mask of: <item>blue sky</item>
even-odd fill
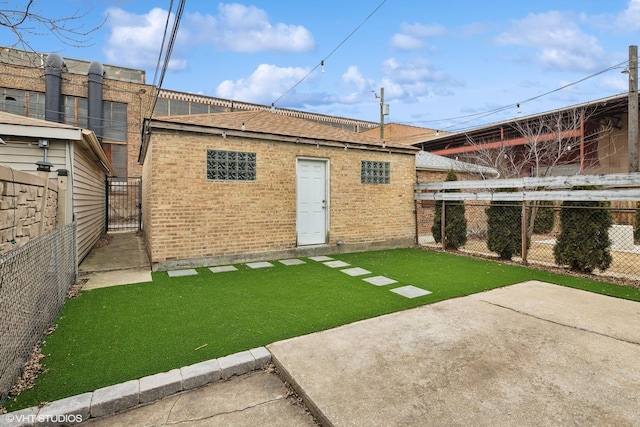
[[[198,0],[187,0],[164,88],[263,104],[372,121],[379,121],[380,105],[376,96],[384,86],[385,100],[391,107],[385,121],[453,131],[584,102],[627,92],[628,76],[621,73],[625,65],[602,72],[628,60],[628,45],[640,44],[640,0],[539,0],[534,2],[450,0],[446,2],[407,0],[300,1],[256,0],[233,3]],[[152,83],[170,1],[122,0],[38,0],[31,11],[56,19],[79,13],[85,16],[68,24],[89,29],[104,21],[104,26],[92,33],[90,42],[81,47],[70,46],[51,36],[25,35],[32,48],[40,52],[58,52],[64,57],[83,59],[146,70],[148,83]],[[11,46],[16,40],[6,29],[0,28],[0,43]],[[25,0],[8,0],[9,5],[27,4]],[[324,73],[319,63],[325,58]]]

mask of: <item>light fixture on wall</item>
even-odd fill
[[[38,147],[43,149],[44,153],[43,160],[36,162],[37,167],[37,171],[46,172],[50,172],[53,164],[49,162],[47,158],[48,156],[48,150],[50,146],[48,139],[38,139]]]
[[[222,134],[221,135],[223,139],[225,139],[227,135],[226,136],[226,132],[222,132]]]

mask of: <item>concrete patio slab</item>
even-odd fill
[[[167,271],[168,276],[171,277],[181,277],[197,275],[199,273],[194,269],[183,269],[181,270],[171,270]]]
[[[301,265],[306,263],[303,260],[299,259],[286,259],[278,261],[282,264],[288,266]]]
[[[238,270],[235,266],[231,265],[226,265],[224,266],[220,266],[210,267],[209,270],[213,273],[229,272]]]
[[[151,270],[148,268],[135,268],[133,269],[99,272],[93,273],[88,276],[88,280],[82,287],[83,290],[89,290],[113,286],[150,282],[152,281]]]
[[[331,268],[339,268],[346,267],[350,266],[350,264],[343,261],[335,260],[337,261],[332,261],[324,262],[323,264]]]
[[[371,272],[365,269],[358,267],[354,267],[356,268],[351,268],[340,270],[342,272],[350,276],[354,277],[364,275],[371,274]]]
[[[640,367],[637,363],[640,345],[635,341],[640,303],[627,301],[554,285],[525,283],[403,311],[276,343],[267,346],[279,371],[294,387],[323,425],[479,425],[483,426],[506,425],[530,426],[551,425],[640,425],[640,393]]]
[[[269,262],[264,261],[262,262],[257,262],[247,263],[246,266],[251,269],[256,269],[272,267],[274,266],[273,264]]]
[[[383,286],[391,284],[397,283],[397,281],[393,279],[385,277],[386,276],[375,276],[373,277],[361,279],[367,282],[376,286]]]
[[[431,294],[431,292],[414,286],[410,285],[392,289],[390,291],[410,299],[419,297]]]

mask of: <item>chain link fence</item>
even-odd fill
[[[602,276],[614,282],[640,284],[640,209],[636,202],[623,201],[598,203],[590,202],[572,202],[569,206],[558,201],[529,201],[523,207],[523,202],[490,202],[458,201],[458,207],[462,204],[466,223],[466,238],[458,239],[462,244],[455,248],[461,252],[480,256],[513,261],[519,263],[558,268]],[[448,237],[442,234],[442,227],[433,229],[434,220],[437,216],[435,200],[418,202],[419,236],[419,245],[439,249],[444,248],[442,236],[447,241]],[[447,222],[453,219],[445,217],[445,231]],[[443,202],[445,206],[455,202]]]
[[[21,374],[21,368],[57,317],[64,303],[67,292],[77,278],[76,247],[76,223],[74,222],[30,241],[23,246],[11,251],[0,258],[0,403],[5,400],[11,387]]]

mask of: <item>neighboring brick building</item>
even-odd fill
[[[201,266],[261,259],[271,259],[337,252],[411,246],[415,244],[415,217],[413,195],[416,148],[385,143],[380,139],[266,111],[255,111],[159,118],[146,121],[145,136],[139,160],[143,167],[143,231],[154,269],[159,270],[184,266]]]
[[[137,161],[141,139],[141,127],[144,119],[151,116],[156,88],[145,83],[145,71],[111,65],[104,65],[80,59],[62,58],[61,79],[62,114],[54,120],[74,126],[94,130],[103,147],[104,151],[117,173],[118,177],[141,176],[141,168]],[[51,55],[0,47],[0,111],[46,120],[46,85],[47,67]],[[160,88],[154,111],[155,116],[184,115],[233,111],[268,110],[269,106],[168,90]],[[356,132],[377,127],[377,123],[366,121],[278,108],[277,113],[301,118]],[[98,65],[104,72],[102,82],[102,105],[101,129],[93,129],[88,122],[89,73],[92,66]]]

